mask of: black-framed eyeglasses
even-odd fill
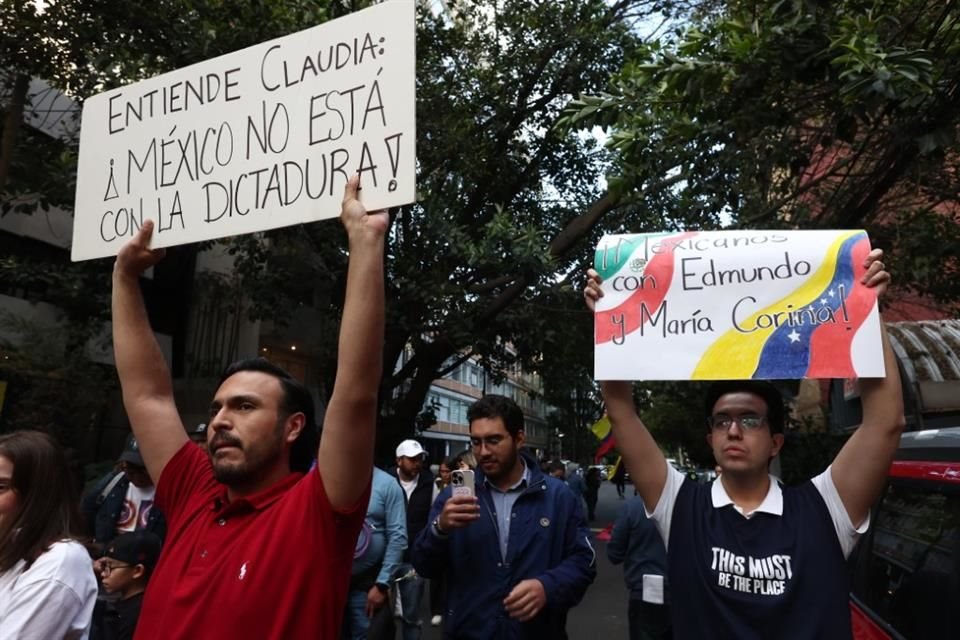
[[[114,570],[124,568],[129,568],[133,566],[128,564],[117,564],[103,563],[101,566],[101,573],[106,577],[110,575]]]
[[[754,414],[748,414],[737,416],[732,416],[725,414],[717,414],[707,419],[708,425],[715,431],[727,431],[735,422],[743,431],[753,431],[762,427],[766,421],[766,417]]]

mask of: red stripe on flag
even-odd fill
[[[866,319],[876,302],[876,298],[860,280],[866,271],[863,264],[870,250],[869,241],[866,237],[856,243],[851,253],[851,258],[854,276],[852,289],[847,296],[844,303],[849,316],[849,323],[834,323],[821,325],[812,333],[810,341],[810,358],[806,377],[820,377],[818,371],[829,370],[832,377],[856,377],[851,355],[851,346],[853,338]],[[842,317],[842,312],[838,310],[837,315]]]
[[[672,281],[675,264],[673,253],[675,248],[671,243],[696,235],[696,232],[686,232],[677,236],[664,238],[661,242],[669,247],[662,253],[656,254],[647,264],[643,272],[644,277],[653,278],[657,284],[656,288],[638,289],[626,300],[615,308],[596,313],[595,324],[595,344],[603,344],[618,336],[636,331],[642,324],[640,309],[641,303],[645,304],[648,313],[653,314],[663,302]],[[613,322],[613,316],[623,316],[623,322]]]

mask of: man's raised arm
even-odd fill
[[[863,413],[862,423],[839,452],[831,467],[831,474],[839,496],[854,526],[859,527],[866,518],[872,505],[883,489],[888,470],[898,446],[905,421],[901,382],[898,366],[885,329],[881,321],[882,346],[887,377],[859,380]],[[868,286],[876,288],[879,296],[885,292],[891,277],[881,261],[883,251],[873,250],[866,259],[867,272],[862,281]]]
[[[637,414],[632,394],[632,383],[624,381],[602,381],[601,391],[617,444],[633,482],[647,509],[651,512],[656,508],[665,484],[667,475],[667,463],[659,447]],[[583,293],[589,309],[593,311],[597,300],[603,295],[600,285],[602,279],[595,270],[589,268],[587,284]]]
[[[175,405],[170,372],[149,323],[138,279],[146,269],[156,264],[164,255],[164,250],[150,250],[148,246],[153,229],[153,222],[148,220],[134,237],[122,247],[117,256],[113,271],[112,306],[113,343],[116,365],[121,385],[124,405],[149,475],[156,485],[166,464],[188,439]]]
[[[318,466],[328,498],[335,509],[345,509],[353,506],[359,500],[371,478],[377,415],[377,398],[382,369],[382,356],[384,333],[384,242],[390,219],[385,211],[368,213],[358,199],[359,179],[355,175],[346,185],[341,216],[349,241],[349,261],[344,308],[339,335],[337,372],[332,396],[326,411],[318,456]]]

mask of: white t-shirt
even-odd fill
[[[407,501],[409,501],[410,498],[419,481],[419,475],[415,476],[412,480],[408,481],[404,480],[398,473],[398,477],[400,484],[405,492]]]
[[[26,563],[22,560],[10,570],[0,574],[0,637],[21,640],[84,640],[88,638],[93,610],[97,593],[97,584],[90,557],[84,547],[77,542],[68,540],[55,543],[33,563],[27,571],[23,570]]]
[[[842,502],[832,479],[831,468],[829,467],[823,472],[810,480],[823,499],[829,513],[839,540],[844,556],[848,557],[860,536],[868,530],[870,521],[869,515],[858,528],[852,523]],[[671,522],[677,495],[686,476],[668,464],[666,481],[660,498],[653,513],[647,512],[647,516],[653,519],[665,543],[668,547]],[[767,494],[761,504],[753,511],[745,513],[731,500],[723,487],[720,478],[715,479],[711,487],[711,500],[714,508],[720,508],[730,504],[747,519],[759,512],[764,512],[779,516],[783,515],[783,497],[782,490],[776,477],[770,475],[770,485]]]
[[[130,532],[146,527],[147,520],[154,504],[156,487],[152,485],[146,488],[139,488],[131,482],[128,487],[122,508],[116,524],[118,532]]]

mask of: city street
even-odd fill
[[[568,616],[567,631],[571,639],[602,637],[606,640],[613,640],[627,637],[627,594],[623,581],[622,566],[613,566],[606,558],[606,542],[595,541],[597,553],[597,576],[580,605],[573,609]],[[612,483],[604,481],[601,486],[595,522],[590,524],[595,534],[608,524],[612,523],[625,500],[620,500]],[[430,627],[428,610],[424,610],[424,640],[440,640],[442,636],[440,628]],[[632,497],[633,487],[627,484],[627,497]]]

